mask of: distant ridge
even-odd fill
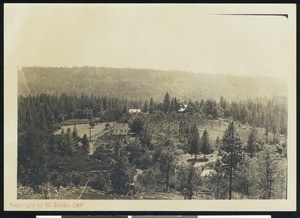
[[[214,74],[192,73],[181,71],[169,71],[146,69],[116,68],[98,67],[75,67],[71,68],[61,67],[23,67],[18,73],[18,93],[25,96],[30,94],[35,95],[43,93],[59,95],[63,93],[71,94],[104,95],[138,100],[152,97],[155,99],[161,99],[167,91],[173,96],[183,99],[220,98],[222,96],[230,100],[239,100],[249,98],[262,97],[283,96],[287,96],[287,84],[282,79],[269,77],[255,76],[241,76],[226,74]]]

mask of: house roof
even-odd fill
[[[115,130],[117,129],[118,130],[129,130],[128,123],[115,123],[113,127],[114,131]]]
[[[129,112],[141,112],[141,109],[129,109]]]
[[[178,111],[181,112],[185,111],[187,109],[188,105],[186,104],[184,104],[184,107],[179,109]]]

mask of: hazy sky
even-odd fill
[[[24,5],[11,5],[5,4],[5,53],[6,63],[12,63],[18,66],[97,66],[118,67],[149,68],[171,70],[182,70],[205,73],[255,75],[282,76],[294,70],[295,56],[295,5],[234,5],[140,5],[109,5],[105,4],[49,5],[45,4],[39,5],[30,4]],[[218,13],[288,13],[290,18],[271,16],[227,16],[213,15]]]

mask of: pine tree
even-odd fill
[[[113,168],[111,176],[111,183],[113,191],[114,192],[118,194],[124,195],[128,193],[129,189],[129,186],[132,181],[131,177],[132,177],[130,170],[130,166],[129,162],[127,158],[123,156],[116,162]]]
[[[66,134],[68,142],[69,141],[70,141],[72,137],[71,130],[69,127],[67,130],[67,134]]]
[[[151,97],[149,105],[149,112],[152,113],[154,112],[154,99]]]
[[[90,126],[90,128],[94,128],[95,124],[96,125],[94,121],[90,120],[89,124]]]
[[[170,146],[164,148],[161,154],[160,161],[160,169],[162,173],[164,178],[165,178],[165,192],[168,192],[169,189],[170,181],[171,174],[174,170],[174,155],[171,151]]]
[[[123,115],[124,114],[127,114],[128,110],[126,105],[125,105],[122,110]]]
[[[190,128],[187,124],[186,126],[184,122],[185,129],[184,130],[185,137],[188,138],[192,131],[192,125]]]
[[[175,161],[176,155],[174,152],[174,145],[167,140],[157,146],[153,155],[153,162],[158,164],[160,172],[161,183],[164,183],[165,187],[164,191],[168,193],[170,183],[170,179],[173,175],[175,170]]]
[[[172,112],[172,111],[176,110],[176,107],[175,98],[172,98],[171,101],[169,110]]]
[[[131,127],[131,131],[139,135],[142,131],[143,129],[144,124],[140,118],[135,118],[132,123],[130,129]]]
[[[165,95],[163,103],[163,109],[165,113],[169,111],[170,109],[170,97],[168,91]]]
[[[142,145],[146,145],[148,148],[149,149],[153,149],[153,146],[151,142],[151,135],[149,129],[148,130],[147,126],[143,126],[143,129],[142,129],[140,137],[139,137],[142,144]]]
[[[215,146],[218,151],[218,155],[221,155],[221,152],[222,140],[219,135],[216,139],[216,146]]]
[[[219,135],[218,135],[216,139],[216,143],[215,141],[216,145],[214,146],[218,149],[221,147],[222,141]]]
[[[232,198],[233,182],[235,174],[236,169],[238,165],[242,160],[242,148],[243,148],[241,140],[237,131],[233,123],[234,122],[231,122],[225,132],[222,141],[222,148],[221,146],[222,151],[221,154],[224,167],[225,175],[227,176],[229,184],[228,192],[229,198],[230,200]]]
[[[87,152],[88,152],[89,146],[89,142],[88,138],[86,134],[85,133],[82,139],[82,143],[83,149]]]
[[[222,167],[220,159],[218,157],[218,159],[215,164],[215,169],[216,173],[215,178],[217,184],[216,185],[215,196],[216,194],[216,199],[219,199],[220,197],[220,187],[222,176]]]
[[[253,128],[252,128],[250,132],[248,137],[247,146],[245,148],[245,152],[247,152],[251,158],[253,157],[256,151],[256,140],[257,130]]]
[[[143,112],[145,112],[149,111],[149,107],[148,102],[146,99],[143,106]]]
[[[195,161],[197,161],[197,156],[199,153],[199,149],[200,151],[199,146],[200,146],[199,139],[199,133],[198,128],[196,124],[194,124],[191,129],[190,147],[190,153],[195,155]]]
[[[175,110],[178,111],[180,107],[179,103],[177,98],[175,97],[174,101],[175,105]]]
[[[73,130],[72,135],[75,140],[79,139],[78,138],[78,134],[76,126],[76,125],[75,123]]]
[[[192,199],[194,194],[195,186],[194,182],[196,174],[196,172],[193,164],[191,164],[188,170],[188,173],[187,186],[185,190],[185,199]]]
[[[274,198],[274,196],[283,191],[280,189],[285,189],[285,185],[281,186],[277,184],[281,183],[285,183],[286,178],[282,169],[281,169],[285,162],[283,157],[278,154],[276,148],[273,146],[267,145],[265,149],[261,152],[260,151],[260,155],[258,159],[258,170],[257,168],[258,176],[257,181],[258,185],[258,189],[260,193],[260,197],[264,199],[270,199]]]
[[[212,152],[212,150],[209,140],[209,136],[207,130],[205,129],[201,138],[201,152],[204,154],[208,154]]]

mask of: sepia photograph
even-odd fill
[[[8,210],[119,210],[118,207],[134,210],[170,209],[177,210],[219,210],[213,208],[223,206],[223,210],[240,210],[244,207],[250,210],[292,210],[296,208],[296,127],[296,5],[290,4],[277,5],[235,4],[220,5],[201,4],[5,4],[4,11],[5,135],[5,199]]]

